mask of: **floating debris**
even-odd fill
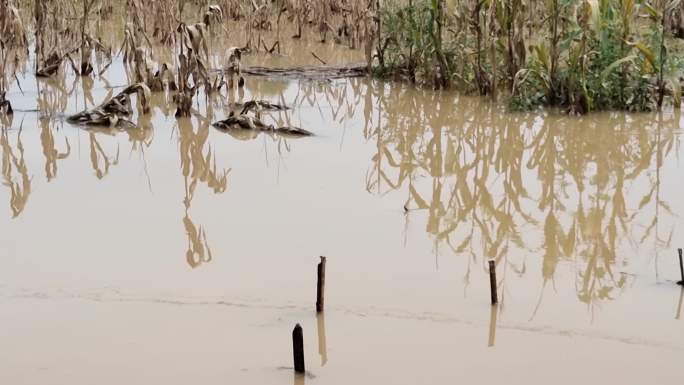
[[[304,66],[294,67],[270,68],[258,66],[246,67],[242,68],[242,73],[254,76],[259,76],[277,78],[302,79],[340,79],[366,76],[368,72],[367,64],[352,64],[354,65],[332,66]]]

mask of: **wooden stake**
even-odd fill
[[[490,260],[489,263],[490,282],[491,296],[491,302],[493,305],[498,303],[497,287],[496,278],[496,265],[494,260]]]
[[[303,334],[301,326],[297,323],[292,333],[293,345],[293,350],[294,366],[295,372],[300,373],[305,373],[304,349],[303,342]]]
[[[678,249],[680,268],[680,273],[682,280],[678,282],[679,285],[683,285],[684,287],[684,269],[683,252],[682,248],[680,248]]]
[[[326,257],[320,256],[321,260],[317,267],[317,292],[316,311],[319,313],[323,311],[324,307],[324,300],[325,278],[325,273]]]

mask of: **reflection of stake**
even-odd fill
[[[295,372],[300,373],[305,373],[304,349],[303,344],[303,335],[301,326],[297,323],[292,333],[293,345],[293,350],[294,366]]]
[[[294,375],[293,384],[296,385],[305,385],[305,377],[307,377],[303,374],[295,372]]]
[[[321,256],[321,262],[317,266],[317,292],[316,311],[320,313],[324,308],[324,299],[325,277],[325,273],[326,257]]]
[[[496,332],[497,316],[498,310],[498,306],[493,305],[491,308],[490,321],[489,334],[488,347],[493,347],[495,344]]]
[[[681,315],[682,305],[684,301],[684,288],[682,288],[678,305],[677,313],[675,319],[679,320],[681,319]]]
[[[680,273],[682,280],[678,282],[679,285],[683,285],[684,287],[684,265],[682,253],[683,253],[682,248],[680,248],[678,249],[680,268]]]
[[[321,357],[321,366],[325,366],[328,360],[327,355],[327,345],[325,327],[325,320],[324,315],[325,314],[321,313],[317,315],[318,344],[319,354]]]
[[[491,302],[493,305],[498,303],[497,289],[496,278],[496,266],[495,261],[491,260],[490,259],[489,264],[490,281],[491,297]]]

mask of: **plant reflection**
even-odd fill
[[[217,194],[221,194],[227,190],[227,181],[230,170],[219,170],[216,164],[216,158],[207,142],[210,127],[209,118],[199,118],[199,127],[195,130],[190,119],[178,119],[179,145],[181,171],[184,178],[184,216],[182,220],[188,239],[188,247],[186,251],[186,260],[190,267],[194,269],[212,260],[212,254],[207,239],[206,231],[201,225],[197,226],[190,217],[190,211],[195,192],[198,184],[205,184]]]
[[[89,130],[88,134],[90,155],[89,156],[92,168],[97,178],[102,180],[109,172],[109,170],[112,165],[117,165],[119,161],[119,155],[120,149],[118,143],[117,145],[115,154],[112,156],[107,155],[107,154],[102,147],[96,136],[96,132],[105,132],[101,130]]]
[[[3,183],[10,191],[10,200],[9,205],[12,212],[12,217],[17,218],[24,210],[28,201],[31,191],[31,178],[29,177],[27,165],[24,156],[24,147],[21,139],[22,131],[21,127],[16,137],[16,145],[13,147],[10,142],[9,133],[9,128],[3,126],[0,132],[0,151],[2,151],[1,165],[2,169]]]
[[[377,146],[366,179],[366,188],[370,193],[383,194],[388,190],[405,191],[407,219],[414,210],[427,212],[426,231],[434,238],[436,247],[446,245],[454,254],[468,254],[467,285],[471,263],[479,260],[484,273],[484,262],[491,257],[504,266],[503,285],[508,271],[521,275],[527,272],[525,255],[537,253],[541,256],[542,294],[547,282],[553,282],[560,262],[575,266],[577,298],[588,305],[611,299],[626,286],[629,278],[616,267],[618,261],[627,262],[619,247],[623,238],[629,245],[647,213],[654,213],[642,234],[641,243],[654,236],[657,249],[669,247],[670,238],[659,235],[658,224],[664,210],[671,214],[669,207],[660,197],[660,176],[663,160],[671,151],[677,139],[672,128],[678,119],[662,114],[656,123],[647,116],[616,114],[610,116],[592,115],[576,119],[550,113],[532,114],[510,114],[476,99],[415,89],[401,85],[386,87],[382,83],[368,82],[364,100],[365,136]],[[624,192],[643,186],[645,181],[650,190],[637,206],[628,208]]]
[[[425,213],[425,230],[433,239],[436,254],[442,247],[457,255],[466,255],[465,283],[467,287],[473,266],[486,272],[485,261],[494,258],[502,271],[500,284],[506,293],[507,275],[528,275],[528,257],[536,254],[541,262],[540,305],[547,288],[554,285],[559,265],[573,268],[577,299],[591,307],[598,302],[614,299],[632,278],[621,271],[628,258],[622,247],[653,242],[655,253],[670,246],[673,231],[661,222],[673,212],[661,196],[662,164],[679,142],[673,128],[679,119],[677,114],[644,115],[598,114],[575,118],[551,112],[508,114],[497,105],[453,94],[418,89],[399,83],[390,85],[365,79],[350,79],[342,82],[322,81],[276,82],[269,87],[248,85],[253,97],[263,94],[273,101],[298,109],[304,107],[316,109],[322,120],[344,125],[355,116],[363,115],[363,136],[376,147],[365,180],[366,191],[379,195],[395,190],[404,195],[407,222],[415,212]],[[206,110],[192,119],[178,119],[178,141],[181,173],[185,179],[182,224],[188,239],[185,256],[189,265],[194,268],[212,260],[206,228],[192,219],[192,203],[198,185],[203,184],[218,195],[226,191],[229,171],[218,167],[209,139],[214,109],[230,109],[222,95],[206,97]],[[67,158],[71,152],[69,140],[57,140],[50,119],[66,107],[69,92],[61,75],[39,82],[40,136],[48,182],[57,176],[58,161]],[[87,128],[90,162],[96,177],[102,180],[119,160],[119,147],[109,153],[101,146],[101,136],[126,132],[133,152],[139,150],[142,160],[153,141],[152,114],[139,116],[135,127],[124,130],[113,128]],[[32,189],[19,133],[14,144],[5,128],[0,139],[4,185],[11,189],[10,207],[14,216],[21,215]],[[289,110],[265,113],[276,125],[297,125],[296,114]],[[166,94],[156,94],[153,102],[167,117],[173,110]],[[279,154],[292,150],[286,138],[273,136]],[[643,189],[647,185],[639,202],[629,202],[627,192]],[[89,95],[93,83],[82,82],[84,95]],[[285,97],[291,84],[296,85],[294,98]],[[244,101],[231,90],[225,99]]]
[[[50,120],[46,119],[39,119],[39,125],[41,129],[40,135],[40,139],[45,159],[45,172],[48,182],[54,179],[57,175],[57,161],[65,159],[71,154],[71,147],[67,137],[65,137],[65,148],[64,152],[61,152],[57,149],[53,132],[50,126]]]

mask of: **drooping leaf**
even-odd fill
[[[637,55],[630,55],[615,61],[608,66],[602,71],[601,76],[602,82],[605,82],[606,79],[611,72],[620,66],[627,63],[632,63],[637,59]]]

